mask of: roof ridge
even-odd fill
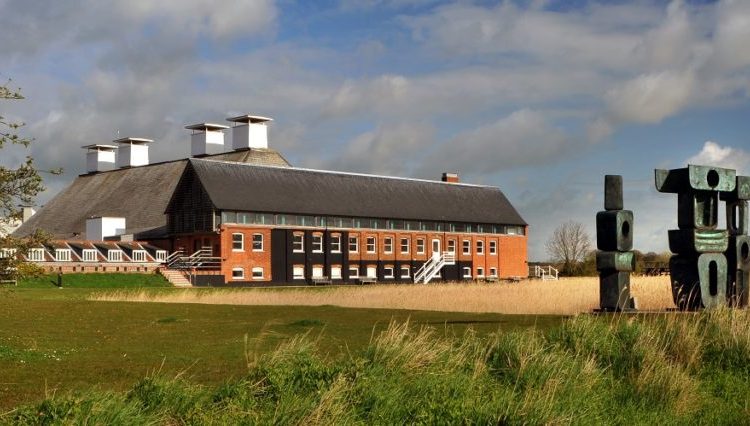
[[[405,181],[411,181],[435,184],[456,186],[460,186],[495,189],[500,190],[498,186],[456,182],[447,182],[424,179],[405,177],[398,177],[374,174],[316,169],[291,166],[282,166],[236,162],[207,158],[189,158],[188,161],[210,162],[221,163],[243,166],[289,170],[293,170],[307,172],[325,173],[337,175],[360,176]]]

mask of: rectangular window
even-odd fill
[[[233,233],[232,236],[232,250],[235,251],[243,251],[244,249],[244,235],[241,233]]]
[[[376,266],[370,265],[368,266],[367,267],[367,277],[370,278],[376,278],[377,276],[377,270]]]
[[[30,261],[44,261],[44,249],[40,248],[33,248],[31,249],[30,249],[27,256]]]
[[[477,278],[484,278],[484,268],[480,267],[478,268],[477,269]]]
[[[425,240],[420,238],[419,240],[418,238],[416,244],[417,248],[417,254],[424,254],[425,252]]]
[[[244,279],[244,269],[242,268],[233,268],[232,271],[232,279],[235,280],[239,280]]]
[[[55,252],[55,257],[56,261],[60,262],[64,261],[66,262],[71,261],[71,251],[68,249],[56,249]]]
[[[260,280],[264,279],[264,271],[262,267],[253,267],[252,270],[252,279],[255,280]]]
[[[293,279],[297,280],[306,278],[305,277],[304,265],[294,265],[293,268]]]
[[[17,249],[9,248],[4,248],[0,249],[0,258],[10,258],[15,256],[17,251]]]
[[[294,235],[293,233],[293,252],[297,253],[301,253],[304,252],[304,234],[299,233],[295,233]]]
[[[456,240],[448,240],[447,249],[448,252],[453,253],[455,254],[456,250]]]
[[[350,265],[349,268],[349,278],[351,279],[355,279],[359,277],[359,266],[357,265]]]
[[[135,262],[145,262],[146,260],[146,252],[143,250],[134,250],[132,253],[132,260]]]
[[[122,261],[122,253],[124,253],[120,250],[108,250],[108,259],[106,259],[110,262],[118,262]]]
[[[376,237],[372,236],[368,236],[366,240],[366,249],[367,253],[375,253],[376,251]]]
[[[393,252],[393,239],[390,237],[384,237],[384,253],[389,254]]]
[[[330,236],[330,240],[331,252],[334,253],[340,253],[341,251],[341,235],[339,234],[333,234]]]
[[[484,253],[484,242],[480,240],[479,239],[476,243],[476,253],[479,255],[483,255]]]
[[[470,278],[472,277],[471,272],[471,268],[469,267],[463,267],[462,270],[463,274],[462,277],[465,278]]]
[[[314,265],[312,268],[312,277],[315,278],[319,278],[324,276],[324,270],[323,266],[319,265]]]
[[[401,266],[400,269],[400,274],[401,278],[409,278],[410,276],[410,267],[408,266]]]
[[[408,254],[409,252],[409,239],[407,238],[401,238],[400,241],[400,245],[401,253],[404,254]]]
[[[313,234],[312,239],[312,252],[315,253],[322,253],[323,251],[323,238],[322,234]]]
[[[357,253],[358,251],[358,237],[354,236],[350,237],[349,236],[349,241],[348,248],[350,253]]]
[[[258,252],[263,251],[263,234],[255,233],[252,237],[252,250]]]
[[[489,243],[489,251],[490,255],[496,255],[497,251],[497,241],[495,240],[491,240]]]
[[[340,265],[332,265],[331,268],[331,279],[341,279],[342,277],[342,270]]]
[[[162,262],[166,261],[168,255],[166,250],[156,250],[155,254],[157,262]]]
[[[384,277],[387,278],[394,278],[394,267],[390,265],[383,267]]]
[[[83,261],[86,262],[96,262],[97,260],[97,250],[91,249],[84,249],[82,253]]]
[[[497,277],[497,269],[495,268],[490,268],[490,277]]]
[[[471,254],[471,241],[469,240],[463,240],[463,254]]]

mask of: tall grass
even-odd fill
[[[720,310],[696,314],[668,314],[632,316],[578,316],[547,332],[531,330],[479,338],[470,331],[456,338],[441,337],[431,328],[396,322],[374,337],[366,349],[335,360],[321,356],[314,336],[299,336],[260,356],[255,356],[252,345],[247,345],[248,374],[215,387],[196,386],[183,378],[146,377],[125,393],[90,392],[85,394],[52,397],[36,405],[23,407],[0,417],[0,422],[30,424],[333,424],[747,424],[750,413],[750,314],[746,311]]]
[[[526,281],[516,284],[467,284],[459,283],[419,285],[378,285],[362,287],[343,286],[326,288],[262,289],[190,289],[161,292],[152,291],[99,293],[93,296],[94,300],[117,301],[128,301],[252,305],[292,305],[313,306],[332,305],[346,307],[421,310],[453,312],[475,312],[517,314],[560,314],[567,315],[591,311],[599,306],[599,294],[598,279],[594,277],[566,278],[557,281]],[[633,277],[632,294],[638,299],[639,309],[662,309],[674,307],[668,277]]]

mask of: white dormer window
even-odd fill
[[[11,248],[4,248],[0,249],[0,258],[10,258],[15,256],[17,252],[17,249]]]
[[[167,251],[165,250],[156,250],[155,257],[158,262],[165,262],[167,258]]]
[[[82,257],[84,262],[96,262],[97,260],[97,250],[91,249],[84,249],[82,253]]]
[[[33,248],[28,251],[28,256],[29,261],[44,261],[44,249],[40,248]]]
[[[107,253],[107,260],[110,262],[121,262],[122,260],[122,253],[124,253],[120,250],[113,250],[109,249]]]
[[[144,250],[134,250],[132,253],[132,261],[135,262],[146,262],[146,251]]]
[[[55,252],[55,257],[56,261],[61,262],[67,262],[71,261],[71,250],[67,249],[56,249]]]

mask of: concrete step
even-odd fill
[[[166,278],[170,283],[176,287],[193,287],[183,272],[177,270],[173,270],[165,268],[160,268],[158,272]]]

